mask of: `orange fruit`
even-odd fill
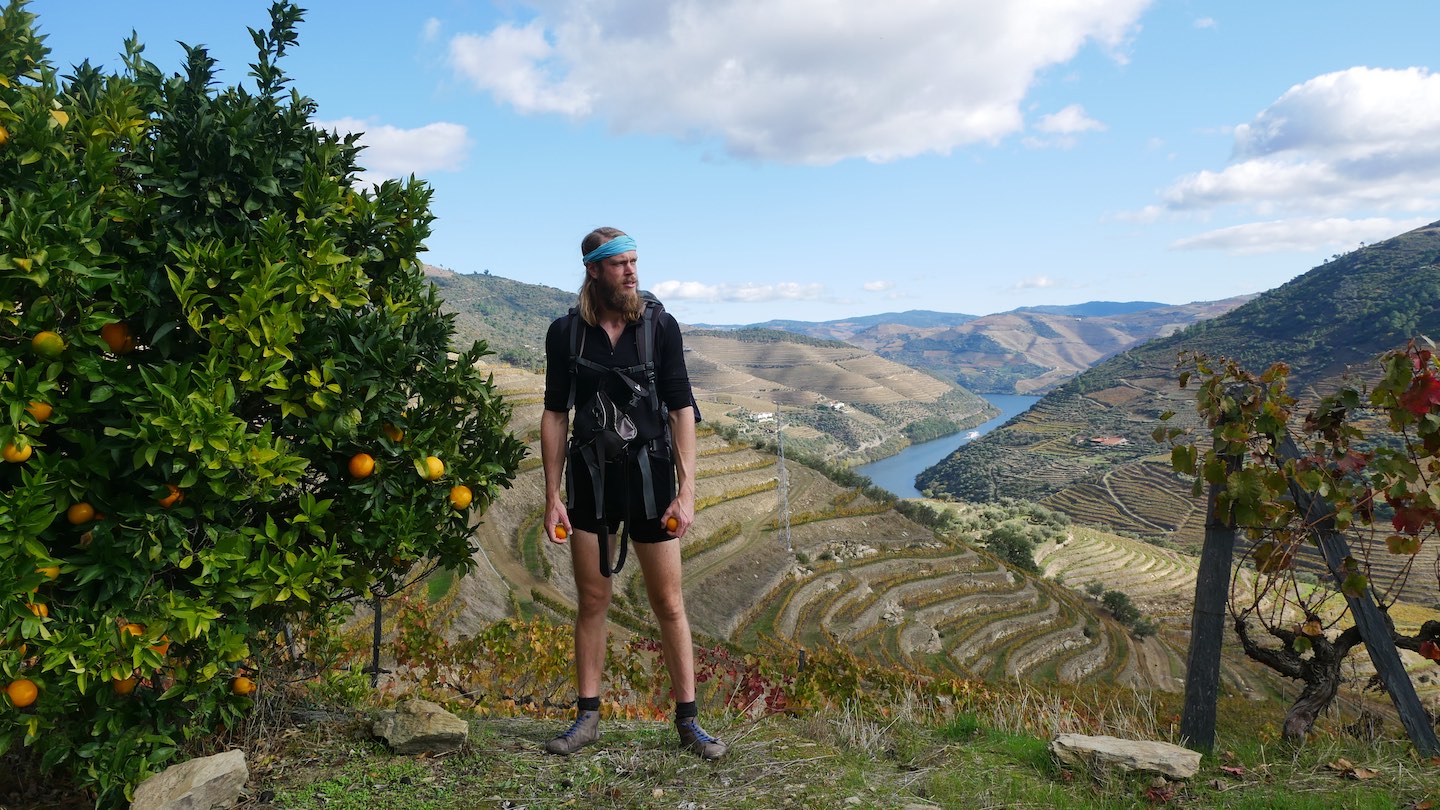
[[[55,565],[36,568],[36,572],[43,574],[48,579],[53,581],[53,580],[57,579],[60,573],[60,566]]]
[[[49,614],[48,605],[44,603],[27,603],[27,608],[36,616],[42,618],[48,618]]]
[[[374,471],[376,464],[374,459],[371,455],[362,452],[353,455],[349,461],[348,467],[350,475],[354,478],[361,479],[369,477]]]
[[[44,423],[49,419],[53,412],[52,406],[43,402],[33,401],[28,403],[26,410],[37,423]]]
[[[167,635],[162,635],[158,643],[150,646],[151,650],[162,656],[166,655],[170,647],[170,641]]]
[[[566,539],[568,535],[566,528],[562,525],[557,524],[554,529],[554,534],[557,539],[562,540]]]
[[[678,519],[671,517],[666,519],[665,525],[667,530],[672,532],[678,529]]]
[[[17,708],[25,708],[35,703],[38,695],[38,689],[34,682],[28,679],[23,678],[10,683],[5,690],[8,697]]]
[[[156,499],[163,508],[168,509],[184,500],[184,493],[175,485],[167,482],[165,485],[168,491],[167,495]]]
[[[393,443],[398,443],[403,439],[404,433],[400,428],[389,422],[382,424],[382,433]]]
[[[127,696],[133,693],[138,683],[138,679],[133,675],[125,678],[117,678],[113,680],[112,685],[116,694],[123,696]]]
[[[27,443],[22,447],[11,442],[5,444],[2,450],[0,448],[0,457],[3,457],[6,462],[15,463],[22,463],[30,458],[33,452],[33,448]]]
[[[32,339],[31,346],[35,353],[47,358],[56,358],[65,351],[66,347],[64,340],[56,333],[48,330],[37,333]]]
[[[144,634],[146,629],[144,625],[135,623],[127,623],[120,628],[120,632],[122,639],[127,635],[140,636]]]
[[[0,146],[4,146],[8,141],[10,136],[8,130],[2,125],[0,125]]]
[[[231,680],[231,689],[232,693],[242,696],[247,696],[252,694],[257,690],[257,686],[251,678],[244,676],[237,676]]]
[[[454,509],[459,510],[465,510],[471,504],[473,497],[472,491],[467,486],[461,485],[456,485],[450,489],[449,498]]]
[[[432,455],[427,457],[424,461],[425,473],[421,474],[425,480],[432,481],[437,480],[444,475],[445,467],[442,461],[437,457]]]
[[[87,502],[82,501],[71,505],[66,512],[67,520],[73,525],[78,525],[92,520],[96,515],[95,509]]]
[[[123,322],[111,322],[102,327],[100,333],[102,338],[109,348],[111,352],[117,355],[127,354],[133,351],[136,346],[129,325]]]

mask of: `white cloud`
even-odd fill
[[[1163,193],[1164,204],[1172,211],[1205,210],[1227,205],[1301,212],[1344,212],[1360,206],[1405,210],[1433,208],[1440,193],[1440,77],[1420,68],[1395,70],[1359,67],[1320,76],[1291,88],[1252,121],[1235,128],[1234,161],[1222,170],[1197,172],[1180,178]]]
[[[1356,220],[1341,218],[1304,218],[1250,223],[1218,229],[1176,241],[1170,247],[1179,250],[1220,250],[1237,254],[1256,254],[1282,252],[1312,252],[1336,249],[1348,250],[1363,242],[1379,241],[1428,224],[1429,218],[1416,218],[1404,220],[1376,217]]]
[[[438,18],[432,17],[426,20],[422,32],[422,37],[425,42],[432,42],[439,38],[442,30],[442,22]]]
[[[1108,128],[1102,123],[1089,117],[1082,106],[1077,104],[1072,104],[1055,113],[1042,116],[1036,126],[1036,130],[1049,134],[1068,135],[1077,133],[1095,131],[1104,131]]]
[[[1017,0],[1004,3],[961,3],[933,0],[888,4],[862,0],[622,0],[521,0],[537,17],[451,38],[452,66],[475,87],[523,113],[558,113],[579,118],[600,117],[618,132],[657,133],[679,138],[720,139],[730,154],[747,159],[823,165],[854,157],[885,161],[1003,139],[1023,128],[1022,102],[1039,72],[1070,61],[1083,48],[1094,44],[1123,62],[1123,48],[1150,0]]]
[[[1214,18],[1208,17],[1202,17],[1194,20],[1193,24],[1196,29],[1214,29],[1218,27],[1218,23]]]
[[[1010,289],[1013,291],[1018,291],[1034,289],[1047,289],[1057,286],[1057,281],[1047,276],[1042,275],[1038,275],[1017,281]]]
[[[1245,252],[1351,247],[1358,241],[1392,235],[1415,219],[1393,219],[1396,213],[1433,213],[1440,208],[1440,77],[1423,68],[1391,69],[1356,67],[1316,77],[1292,87],[1249,122],[1235,127],[1232,161],[1222,169],[1198,171],[1181,177],[1161,193],[1161,205],[1168,214],[1214,216],[1220,213],[1260,221],[1215,230],[1177,241],[1173,246],[1182,249],[1214,248]]]
[[[1048,137],[1027,137],[1023,143],[1032,148],[1071,148],[1076,144],[1076,133],[1104,131],[1108,128],[1102,123],[1087,116],[1082,105],[1072,104],[1055,113],[1042,116],[1034,128]]]
[[[378,124],[354,118],[343,118],[334,120],[313,122],[316,127],[344,134],[362,132],[359,141],[366,149],[359,156],[359,163],[365,168],[364,179],[405,178],[411,174],[423,175],[438,171],[458,171],[471,147],[466,127],[455,123],[438,122],[412,129],[404,129],[386,124]]]
[[[867,282],[862,285],[864,290],[870,292],[883,292],[892,289],[895,284],[891,281],[885,280],[877,281]]]
[[[687,300],[717,302],[756,303],[791,300],[816,300],[822,297],[825,286],[821,284],[803,284],[788,282],[773,284],[758,284],[754,283],[713,285],[690,281],[669,280],[658,283],[653,289],[654,294],[662,300]]]

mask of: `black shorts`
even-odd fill
[[[637,458],[607,464],[604,472],[605,504],[603,523],[612,534],[618,534],[622,523],[628,523],[630,538],[638,543],[654,543],[674,539],[663,526],[662,518],[675,497],[674,468],[671,458],[650,454],[650,474],[656,512],[656,518],[647,519],[642,486],[644,481]],[[572,528],[599,534],[603,521],[596,517],[594,490],[590,471],[578,452],[571,451],[568,456],[570,490],[567,509]]]

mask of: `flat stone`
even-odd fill
[[[194,759],[174,765],[142,782],[136,789],[132,810],[209,810],[232,807],[237,804],[248,777],[248,770],[243,751],[236,749],[212,756]]]
[[[1109,765],[1123,770],[1157,773],[1172,779],[1188,779],[1198,771],[1201,759],[1200,753],[1172,744],[1155,741],[1136,741],[1107,736],[1093,736],[1074,734],[1059,734],[1050,744],[1050,750],[1061,762],[1073,765],[1098,764]]]
[[[384,740],[393,751],[400,754],[440,753],[458,750],[468,738],[469,724],[433,702],[419,699],[412,699],[399,704],[395,710],[382,712],[371,728],[374,735]]]

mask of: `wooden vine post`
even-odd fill
[[[1345,598],[1380,682],[1384,686],[1413,745],[1423,756],[1440,756],[1440,741],[1405,669],[1394,640],[1392,625],[1375,602],[1369,583],[1361,593],[1348,592],[1344,585],[1347,576],[1343,564],[1351,554],[1347,541],[1335,527],[1334,510],[1324,498],[1307,492],[1292,482],[1290,486],[1291,495],[1314,535],[1327,569],[1335,579],[1337,588]],[[1294,461],[1300,453],[1288,436],[1279,447],[1282,459]]]
[[[1197,573],[1185,683],[1185,698],[1180,729],[1182,741],[1191,748],[1207,752],[1213,750],[1216,730],[1216,715],[1220,676],[1220,658],[1225,626],[1236,528],[1232,509],[1221,507],[1223,486],[1211,484],[1208,493],[1204,543]],[[1226,461],[1228,471],[1237,470],[1242,462],[1239,456],[1229,456]]]

